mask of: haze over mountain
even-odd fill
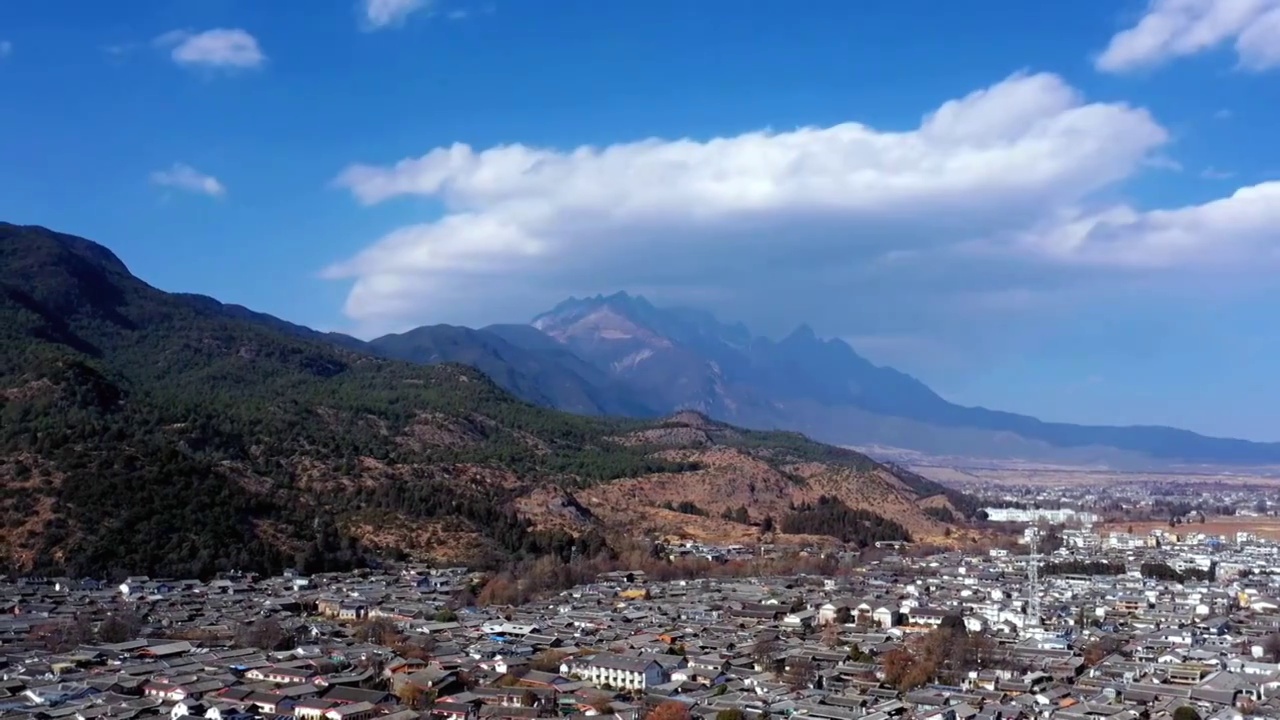
[[[803,323],[778,342],[753,335],[744,325],[721,323],[707,312],[686,308],[658,308],[643,297],[622,293],[570,299],[535,317],[529,325],[501,325],[470,332],[462,344],[445,341],[460,330],[439,325],[371,341],[370,348],[386,356],[419,361],[451,360],[476,364],[512,391],[529,400],[577,411],[658,415],[691,408],[718,419],[750,427],[791,429],[830,443],[899,448],[936,455],[1081,463],[1103,463],[1119,467],[1147,467],[1185,464],[1260,465],[1280,462],[1280,444],[1208,437],[1175,428],[1088,426],[1049,422],[1022,415],[950,403],[913,376],[869,362],[841,339],[822,339]],[[409,350],[405,337],[434,348],[430,353]]]
[[[1155,427],[1096,427],[1047,422],[1021,415],[949,403],[915,377],[869,362],[841,339],[821,339],[805,324],[778,341],[752,336],[745,326],[721,324],[708,313],[682,308],[658,309],[644,298],[622,294],[568,300],[532,320],[532,325],[646,398],[657,412],[690,407],[724,420],[753,427],[786,427],[832,443],[890,446],[937,454],[983,457],[1121,463],[1280,463],[1280,444],[1211,438],[1178,429]]]
[[[425,326],[365,342],[338,333],[321,333],[258,314],[258,318],[299,334],[390,358],[424,363],[459,362],[475,366],[517,396],[534,403],[578,413],[654,417],[689,408],[723,421],[754,428],[795,430],[827,443],[874,448],[888,458],[900,450],[972,460],[1019,460],[1102,465],[1128,469],[1196,465],[1254,466],[1280,463],[1280,445],[1206,436],[1181,429],[1156,426],[1091,426],[1045,421],[1029,416],[948,402],[916,377],[868,361],[844,340],[820,338],[804,323],[778,341],[753,335],[746,325],[721,323],[711,313],[686,307],[658,308],[642,296],[619,293],[566,300],[524,324],[506,324],[470,329],[446,325]]]

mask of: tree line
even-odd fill
[[[826,535],[860,547],[866,547],[880,541],[910,541],[910,534],[902,525],[867,510],[850,508],[837,498],[823,495],[815,503],[795,506],[781,521],[782,532],[798,534],[802,533]]]

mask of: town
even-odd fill
[[[18,577],[0,586],[0,712],[6,718],[57,720],[202,717],[209,720],[528,719],[596,716],[606,719],[811,717],[826,720],[1003,720],[1056,717],[1064,720],[1215,719],[1280,716],[1280,545],[1254,535],[1210,536],[1192,526],[1133,534],[1080,527],[1027,526],[1018,547],[921,555],[909,546],[846,554],[830,576],[710,577],[658,581],[637,570],[605,572],[593,581],[516,606],[484,604],[475,599],[484,573],[406,564],[339,574],[227,575],[206,581],[130,577],[119,583],[52,577]],[[690,545],[668,552],[727,560],[745,549]]]

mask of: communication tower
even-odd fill
[[[1028,532],[1028,539],[1030,550],[1027,573],[1028,579],[1028,590],[1026,627],[1039,627],[1042,619],[1041,608],[1041,594],[1039,578],[1039,567],[1041,558],[1039,552],[1040,530],[1038,526],[1032,526]]]

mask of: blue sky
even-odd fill
[[[1072,2],[885,0],[733,3],[722,1],[232,0],[48,0],[0,3],[0,218],[82,234],[112,247],[139,276],[164,289],[205,293],[313,326],[368,335],[436,321],[469,324],[524,320],[566,296],[626,289],[662,302],[697,305],[775,336],[806,320],[822,335],[847,338],[863,355],[916,374],[952,400],[1078,422],[1173,424],[1215,434],[1280,440],[1280,386],[1273,378],[1280,285],[1274,282],[1280,228],[1280,72],[1280,0],[1082,0]]]

